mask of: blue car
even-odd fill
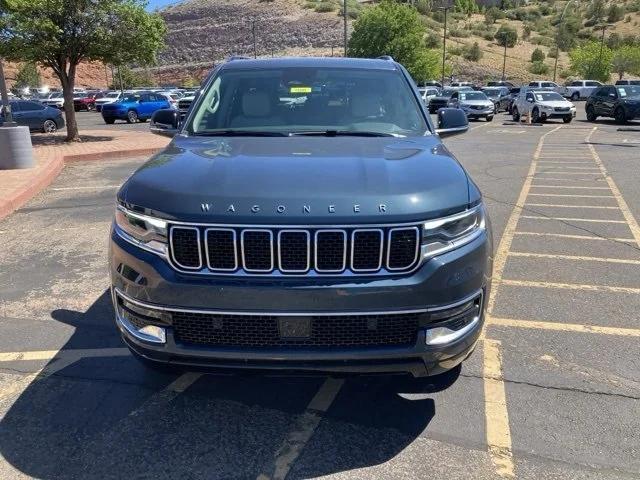
[[[28,127],[32,131],[38,131],[46,133],[54,133],[65,126],[65,121],[62,112],[58,109],[46,106],[40,103],[34,101],[20,100],[10,100],[13,120],[19,125]],[[4,122],[4,116],[0,111],[0,127]]]
[[[102,107],[101,114],[106,124],[113,124],[116,119],[125,120],[129,123],[143,122],[151,118],[154,112],[161,109],[172,108],[167,98],[159,94],[151,93],[137,93],[126,95],[117,102],[110,104],[106,104]]]

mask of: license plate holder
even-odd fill
[[[307,339],[311,337],[311,317],[307,316],[283,316],[278,318],[278,326],[280,337],[283,339]]]

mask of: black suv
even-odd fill
[[[585,106],[587,121],[594,122],[599,116],[608,117],[614,117],[617,123],[622,124],[635,118],[640,118],[640,85],[605,85],[593,92],[587,99]]]
[[[170,364],[202,368],[250,368],[345,372],[409,372],[416,376],[436,374],[460,364],[472,351],[481,332],[490,285],[492,249],[491,232],[480,192],[463,168],[442,143],[439,136],[462,132],[469,128],[463,111],[445,108],[439,112],[439,130],[434,128],[411,78],[402,66],[390,59],[289,58],[285,59],[235,59],[217,66],[182,122],[176,110],[162,110],[153,115],[152,130],[174,137],[170,145],[135,172],[119,190],[109,250],[112,292],[117,324],[129,349],[153,366]]]

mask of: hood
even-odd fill
[[[556,100],[552,101],[541,101],[535,102],[543,106],[555,108],[556,107],[572,107],[573,105],[572,103],[568,101],[559,100]]]
[[[469,202],[469,183],[465,172],[436,136],[405,139],[386,137],[367,138],[357,137],[235,137],[217,138],[176,136],[168,147],[145,164],[129,178],[118,193],[119,201],[163,218],[206,223],[270,224],[322,224],[383,223],[418,221],[454,213],[465,208]]]
[[[484,106],[491,107],[493,106],[493,102],[489,99],[485,100],[477,99],[479,100],[463,100],[459,101],[460,105],[475,106]]]

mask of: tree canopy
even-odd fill
[[[26,87],[32,88],[36,88],[40,87],[41,78],[36,66],[34,62],[27,62],[21,65],[15,77],[15,81],[14,83],[13,90],[17,91],[22,89]]]
[[[397,61],[405,66],[416,82],[437,77],[439,72],[439,54],[426,48],[424,39],[426,31],[423,23],[415,8],[388,0],[384,0],[380,4],[364,10],[354,24],[353,31],[348,44],[348,55],[354,57],[374,58],[384,55],[390,55]]]
[[[612,67],[614,72],[618,75],[619,79],[623,78],[625,74],[640,75],[640,47],[625,45],[614,51],[612,59]]]
[[[598,80],[605,82],[609,80],[611,72],[613,55],[613,51],[605,45],[601,45],[600,42],[593,41],[569,51],[569,55],[571,63],[571,70],[583,78]]]
[[[505,47],[512,48],[517,44],[518,36],[517,31],[513,28],[507,25],[502,25],[496,33],[494,37],[498,45]]]
[[[147,65],[155,62],[157,52],[163,45],[166,28],[162,19],[158,14],[146,12],[144,0],[0,0],[0,55],[10,60],[34,62],[52,69],[59,79],[63,88],[67,123],[67,140],[78,140],[78,135],[73,104],[73,90],[77,66],[84,61],[100,61],[117,65],[132,63]]]

